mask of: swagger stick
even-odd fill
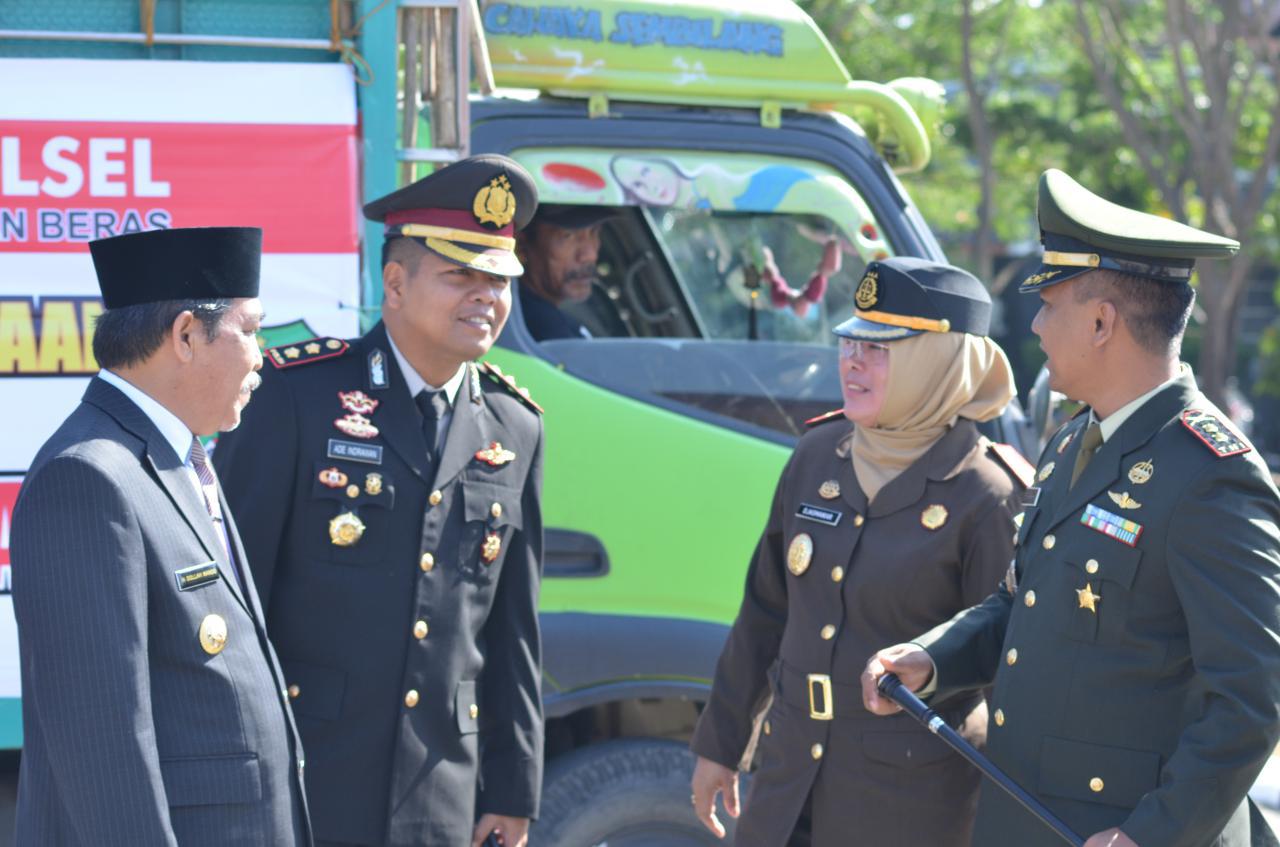
[[[885,673],[877,684],[878,691],[902,707],[902,709],[936,735],[1001,788],[1015,798],[1020,804],[1068,843],[1077,847],[1083,847],[1085,841],[1074,832],[1045,806],[1006,775],[984,755],[972,746],[912,692],[905,687],[895,673]]]

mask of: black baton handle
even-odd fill
[[[1065,841],[1075,847],[1083,847],[1085,841],[1040,802],[1006,775],[985,756],[970,744],[912,692],[906,688],[896,674],[886,672],[877,683],[878,692],[900,705],[903,710],[937,736],[1006,792]]]

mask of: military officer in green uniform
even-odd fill
[[[718,792],[731,815],[737,813],[737,772],[763,698],[773,695],[759,737],[759,760],[735,835],[737,847],[867,844],[951,847],[966,845],[978,791],[978,775],[957,755],[906,716],[886,722],[864,712],[857,680],[869,651],[939,623],[986,596],[1002,576],[1013,547],[1013,517],[1032,468],[1010,447],[988,443],[975,424],[998,416],[1015,393],[1011,371],[1002,350],[987,336],[992,304],[980,281],[958,268],[923,259],[902,257],[870,262],[856,292],[854,317],[837,327],[844,408],[814,420],[783,471],[766,525],[750,565],[741,607],[717,666],[712,693],[691,741],[698,758],[692,782],[694,810],[713,832],[724,834],[714,810]],[[980,692],[961,692],[938,706],[947,721],[979,746],[986,731],[986,707]]]
[[[1039,181],[1039,217],[1045,251],[1042,266],[1021,288],[1042,298],[1033,326],[1047,355],[1052,388],[1088,405],[1048,441],[1018,521],[1017,555],[999,591],[941,626],[872,656],[862,679],[867,708],[883,715],[897,710],[873,688],[885,668],[897,672],[907,686],[937,699],[994,683],[987,751],[994,762],[1096,847],[1243,847],[1270,837],[1245,796],[1280,736],[1280,501],[1267,469],[1252,446],[1198,390],[1191,372],[1179,362],[1180,343],[1194,297],[1189,283],[1195,258],[1229,257],[1237,242],[1106,202],[1053,169]],[[1059,838],[1002,792],[990,786],[981,794],[974,847],[1056,847]]]
[[[307,755],[307,787],[315,807],[314,830],[319,844],[468,847],[498,830],[506,847],[521,846],[538,807],[542,752],[539,631],[536,610],[543,544],[540,505],[542,426],[537,406],[495,367],[478,363],[503,328],[511,302],[511,278],[521,274],[513,233],[533,216],[537,199],[532,179],[517,163],[499,155],[465,159],[364,207],[367,218],[385,223],[382,321],[359,340],[318,339],[268,350],[258,402],[238,430],[223,435],[213,458],[252,563]]]

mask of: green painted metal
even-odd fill
[[[659,0],[586,0],[573,6],[487,2],[482,14],[495,80],[500,86],[537,88],[559,96],[588,97],[604,92],[614,100],[761,108],[768,103],[792,108],[841,112],[857,120],[870,117],[880,123],[875,142],[899,172],[921,170],[931,156],[929,137],[914,109],[895,87],[852,79],[816,23],[790,0],[756,0],[748,5],[736,0],[686,0],[676,3]]]
[[[765,520],[773,489],[790,450],[621,396],[571,376],[550,363],[496,346],[486,359],[497,363],[545,407],[544,525],[594,534],[605,542],[611,561],[611,573],[599,579],[545,579],[540,603],[543,612],[577,611],[732,622],[739,604],[742,575]],[[661,444],[661,456],[639,447]]]
[[[393,0],[359,0],[358,9],[360,17],[366,16],[357,41],[357,48],[368,64],[369,79],[357,89],[363,162],[361,195],[364,202],[384,195],[398,187],[397,163],[398,131],[397,77],[399,66],[396,26],[398,3]],[[383,241],[381,224],[366,222],[362,241],[361,312],[361,329],[368,329],[379,319],[378,306],[382,298],[380,249]]]
[[[23,725],[20,698],[0,698],[0,750],[18,749],[22,747],[23,731]]]

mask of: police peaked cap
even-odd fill
[[[259,289],[262,230],[254,227],[202,227],[163,229],[127,234],[90,242],[89,246],[105,307],[111,309],[154,302],[193,299],[225,299],[257,297]]]
[[[990,330],[991,302],[989,294],[978,279],[960,268],[926,259],[911,257],[893,257],[869,263],[855,292],[855,315],[835,328],[835,334],[849,339],[872,341],[893,341],[926,332],[957,332],[986,337]]]
[[[1188,284],[1196,258],[1226,258],[1235,254],[1241,245],[1235,240],[1211,234],[1175,221],[1123,207],[1095,195],[1062,171],[1052,168],[1042,174],[1039,181],[1038,214],[1044,253],[1040,267],[1020,285],[1019,291],[1027,294],[1098,268],[1109,269],[1162,282]]]
[[[537,208],[537,191],[533,179],[521,165],[506,156],[486,154],[460,160],[364,206],[364,215],[368,220],[383,222],[385,238],[410,237],[444,259],[462,266],[501,276],[520,276],[524,271],[516,256],[514,233],[528,225]]]

